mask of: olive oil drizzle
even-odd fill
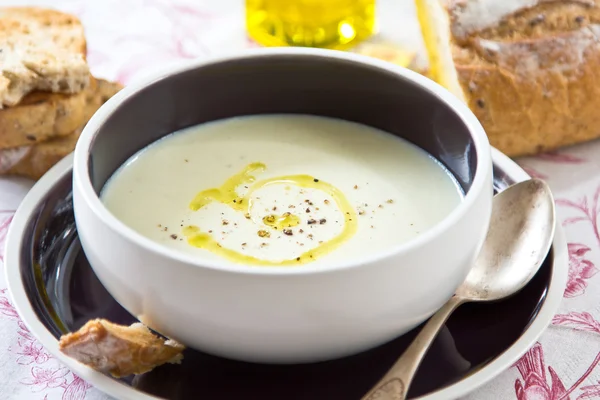
[[[256,179],[253,174],[266,171],[266,165],[262,163],[257,162],[250,164],[239,173],[234,175],[225,181],[221,187],[204,190],[197,194],[190,204],[190,209],[196,211],[214,201],[225,204],[237,211],[249,210],[251,208],[247,201],[244,203],[244,198],[239,196],[236,190],[239,186],[254,183]],[[248,200],[248,195],[243,196]]]
[[[301,220],[298,216],[290,213],[291,212],[287,212],[279,216],[274,214],[266,215],[262,220],[265,225],[270,226],[277,230],[282,230],[286,228],[294,227],[300,224]]]
[[[257,182],[254,174],[263,172],[267,169],[265,164],[257,162],[250,164],[239,173],[227,179],[222,186],[201,191],[194,197],[189,206],[191,210],[196,211],[214,201],[224,204],[236,211],[242,212],[246,215],[250,215],[252,208],[252,194],[258,190],[273,185],[294,185],[299,187],[320,190],[331,196],[340,211],[344,216],[344,223],[342,231],[332,239],[326,241],[294,258],[274,261],[257,258],[223,246],[208,233],[202,231],[198,226],[188,226],[183,228],[182,232],[190,245],[204,249],[236,263],[260,266],[290,266],[312,262],[336,249],[356,233],[358,225],[355,210],[341,191],[332,185],[308,175],[291,175],[266,179]],[[268,215],[263,218],[263,224],[275,230],[280,230],[300,225],[301,218],[294,214],[287,212],[282,215]],[[241,197],[236,190],[241,185],[248,186],[247,192]]]

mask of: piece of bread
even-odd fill
[[[91,83],[84,91],[71,95],[43,92],[34,92],[24,97],[19,105],[0,110],[0,149],[29,145],[39,143],[54,137],[67,135],[83,125],[88,119],[86,108],[89,108],[97,91],[97,82],[91,78]]]
[[[492,145],[510,156],[530,155],[590,140],[600,136],[600,21],[600,0],[451,0],[444,4],[439,0],[415,0],[430,62],[430,76],[465,101],[485,128]]]
[[[184,346],[172,340],[166,340],[155,335],[146,327],[140,323],[133,324],[129,327],[115,324],[102,319],[90,320],[78,331],[64,335],[60,338],[59,347],[61,352],[94,369],[104,373],[109,373],[117,378],[147,372],[165,363],[179,363],[183,357],[182,353]]]
[[[82,114],[80,125],[69,134],[64,136],[60,136],[34,145],[5,149],[0,149],[0,174],[16,175],[28,177],[37,180],[55,164],[74,150],[76,144],[83,127],[100,106],[122,88],[120,84],[103,80],[97,80],[94,84],[94,91],[86,94],[84,103],[76,106],[82,109],[77,112]],[[0,109],[0,116],[5,110]],[[44,138],[48,135],[39,135]],[[52,130],[52,125],[47,128]]]
[[[85,59],[86,43],[83,28],[79,20],[74,16],[53,10],[34,7],[10,7],[0,9],[0,107],[17,105],[25,95],[36,90],[64,93],[77,93],[89,85],[90,71]]]
[[[15,149],[0,150],[0,174],[21,176],[36,180],[40,178],[53,166],[73,151],[82,130],[83,129],[79,129],[69,135],[57,138],[37,145],[22,147]],[[2,164],[4,164],[4,172],[2,172]]]

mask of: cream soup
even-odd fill
[[[115,216],[134,230],[160,244],[200,258],[252,265],[288,266],[355,259],[380,252],[415,238],[442,220],[462,201],[462,192],[452,175],[427,153],[404,140],[374,128],[341,120],[314,116],[281,114],[239,117],[198,125],[172,134],[150,145],[133,156],[113,175],[101,193],[102,201]]]

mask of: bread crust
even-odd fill
[[[17,153],[12,149],[8,149],[8,157],[12,154],[14,158],[5,162],[6,170],[3,174],[21,176],[36,180],[40,178],[53,166],[73,151],[81,133],[82,129],[78,129],[69,135],[58,138],[36,145],[17,148],[23,152]],[[6,157],[2,154],[0,154],[0,160]]]
[[[122,88],[120,84],[99,79],[95,81],[93,91],[88,91],[85,95],[85,104],[77,106],[77,112],[81,117],[78,125],[65,135],[60,135],[51,139],[33,145],[23,146],[8,149],[0,150],[0,174],[4,174],[24,176],[37,180],[55,164],[74,150],[76,144],[83,127],[100,106]],[[48,134],[37,136],[35,140],[42,140],[47,138]],[[71,121],[63,123],[67,130]],[[0,117],[0,130],[2,125]]]
[[[93,97],[97,87],[96,81],[91,78],[91,83],[85,91],[72,95],[44,92],[34,92],[26,96],[18,106],[7,108],[0,110],[0,149],[36,144],[58,136],[68,135],[84,124],[88,113],[86,109],[93,105]]]
[[[497,24],[483,31],[476,32],[454,48],[453,55],[459,81],[469,106],[482,124],[488,135],[491,144],[510,156],[530,155],[586,141],[600,137],[600,26],[600,11],[596,5],[586,5],[579,1],[546,1],[533,7],[522,10],[505,18]]]
[[[102,319],[90,320],[78,331],[64,335],[60,338],[59,347],[61,352],[94,369],[105,373],[109,373],[117,378],[147,372],[162,364],[180,362],[184,346],[171,340],[166,340],[155,335],[141,323],[134,324],[129,327],[115,324]]]
[[[439,0],[444,2],[448,8],[450,19],[450,25],[453,37],[460,43],[472,35],[489,29],[493,30],[499,26],[511,20],[512,16],[528,11],[532,11],[537,14],[539,11],[543,12],[545,6],[552,8],[563,5],[572,6],[591,7],[595,5],[598,0]]]

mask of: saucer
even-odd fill
[[[183,364],[162,366],[148,373],[131,378],[116,379],[95,371],[63,355],[58,349],[58,339],[62,333],[76,330],[91,318],[104,318],[124,325],[136,321],[110,295],[98,280],[88,263],[79,243],[73,215],[71,193],[72,156],[68,156],[44,176],[27,195],[13,219],[6,244],[5,270],[10,291],[19,314],[34,336],[54,355],[81,377],[100,390],[116,398],[121,399],[259,398],[264,400],[329,399],[359,400],[385,372],[415,336],[418,328],[391,342],[361,354],[337,360],[314,364],[278,366],[237,362],[186,349]],[[464,395],[490,380],[511,366],[530,347],[546,328],[560,303],[566,283],[568,268],[567,248],[562,230],[557,226],[553,247],[536,276],[521,292],[506,300],[491,304],[469,304],[461,306],[448,321],[426,356],[410,389],[409,398],[425,400],[453,399]],[[519,166],[494,149],[494,188],[497,192],[529,177]]]

